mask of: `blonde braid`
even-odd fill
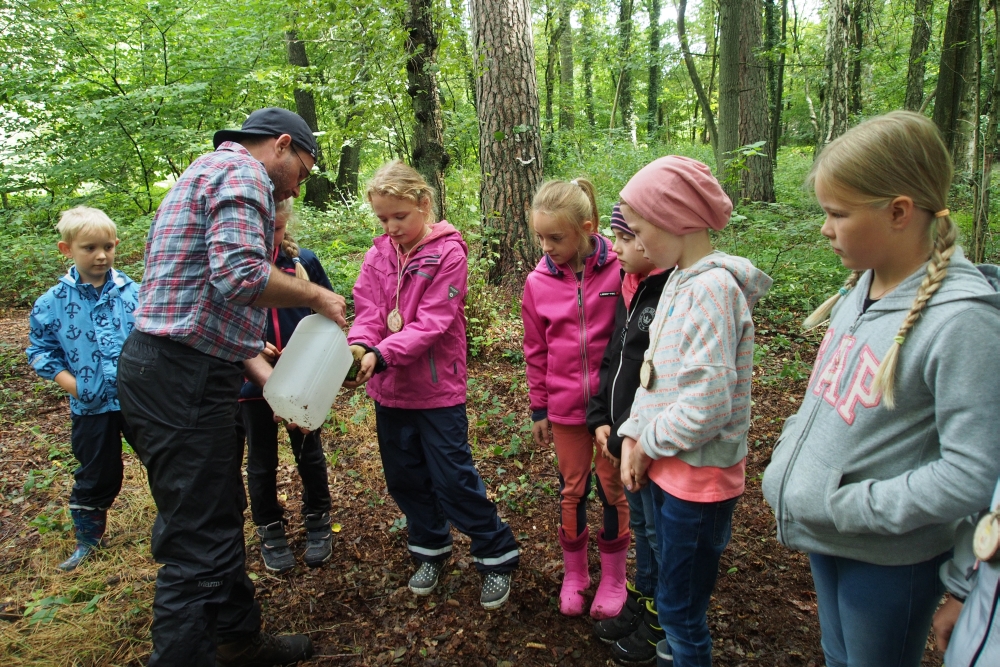
[[[886,408],[891,409],[895,408],[894,393],[894,377],[900,349],[908,334],[919,318],[922,311],[928,301],[939,288],[946,276],[949,263],[956,246],[957,228],[949,216],[944,216],[933,223],[936,228],[934,247],[926,270],[927,274],[919,286],[916,298],[897,332],[892,345],[881,362],[871,389],[876,393],[881,392]]]
[[[296,277],[310,282],[310,276],[299,258],[300,248],[287,232],[281,244],[281,248],[284,254],[293,261],[295,268],[295,273]]]
[[[863,271],[853,270],[839,291],[825,301],[804,321],[802,326],[806,330],[812,329],[828,321],[833,308],[841,297],[845,296],[855,287],[863,273]]]

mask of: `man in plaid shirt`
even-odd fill
[[[272,266],[275,201],[297,196],[315,162],[317,146],[310,128],[298,115],[280,108],[256,110],[238,131],[217,131],[214,140],[216,151],[198,158],[189,166],[159,206],[147,239],[145,273],[135,314],[136,328],[122,347],[118,375],[121,409],[136,435],[136,450],[147,469],[150,488],[158,510],[151,542],[153,556],[160,564],[153,610],[151,667],[259,666],[295,663],[312,655],[312,644],[305,635],[273,636],[260,631],[260,610],[246,572],[242,514],[246,506],[241,470],[243,452],[234,428],[237,400],[243,375],[253,378],[263,361],[266,307],[306,306],[344,325],[345,300],[319,285],[290,276]]]

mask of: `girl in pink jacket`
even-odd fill
[[[616,304],[621,288],[620,265],[609,241],[596,234],[599,221],[593,186],[585,178],[568,182],[551,180],[542,185],[532,203],[532,224],[545,255],[526,280],[522,305],[525,354],[535,442],[539,447],[554,442],[559,468],[561,500],[561,524],[558,534],[564,557],[564,577],[560,593],[560,611],[570,617],[584,613],[585,601],[581,593],[591,585],[587,562],[588,531],[585,500],[590,492],[591,468],[596,459],[598,494],[604,507],[602,528],[597,539],[601,560],[601,580],[589,613],[598,620],[619,614],[626,598],[625,574],[627,549],[630,541],[628,505],[618,471],[608,459],[596,454],[594,439],[586,424],[587,403],[599,387],[599,373],[604,351],[613,330]]]
[[[509,598],[511,574],[519,562],[519,549],[509,525],[501,521],[473,462],[467,438],[466,393],[466,326],[464,310],[467,287],[467,247],[459,232],[444,220],[432,225],[434,191],[417,171],[397,160],[381,167],[367,186],[367,199],[385,231],[366,254],[354,290],[355,318],[347,339],[362,363],[356,381],[344,384],[352,388],[368,382],[367,393],[374,399],[379,447],[388,489],[407,520],[409,551],[419,567],[409,581],[409,590],[418,595],[430,595],[452,550],[451,524],[470,537],[473,561],[483,577],[481,604],[488,609],[499,608]]]

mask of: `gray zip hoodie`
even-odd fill
[[[802,406],[787,422],[763,478],[763,494],[776,513],[779,542],[798,550],[848,558],[881,565],[909,565],[929,560],[951,548],[958,520],[987,506],[1000,470],[1000,320],[1000,275],[995,267],[974,267],[957,248],[943,283],[926,306],[901,349],[895,381],[896,408],[890,412],[870,389],[876,372],[912,302],[926,271],[923,267],[862,314],[872,277],[870,270],[836,306],[821,346]]]

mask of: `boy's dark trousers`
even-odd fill
[[[147,470],[150,488],[158,510],[152,533],[151,551],[160,565],[153,608],[151,667],[214,667],[216,645],[238,641],[260,629],[260,610],[254,598],[254,586],[245,572],[244,517],[246,502],[241,474],[242,452],[234,427],[243,366],[211,357],[179,343],[135,330],[124,344],[119,363],[119,391],[122,410],[136,436],[135,448]]]
[[[91,415],[71,414],[72,426],[71,445],[73,453],[79,464],[74,473],[74,483],[70,497],[70,509],[104,510],[110,507],[121,490],[123,479],[122,436],[134,447],[135,437],[119,410],[104,413]]]
[[[389,492],[407,519],[409,550],[416,561],[445,561],[451,554],[451,524],[471,538],[471,554],[479,572],[493,571],[503,573],[516,569],[519,561],[518,546],[509,525],[500,521],[495,504],[488,499],[483,482],[474,464],[467,438],[468,424],[465,405],[421,410],[384,407],[376,403],[377,428],[380,452]]]
[[[247,400],[240,403],[248,450],[247,479],[253,523],[261,527],[283,519],[284,511],[278,501],[276,480],[278,463],[278,424],[274,422],[272,410],[265,400]],[[311,514],[321,514],[330,510],[331,504],[326,462],[322,446],[320,429],[305,435],[295,428],[287,432],[302,484],[303,516]]]

